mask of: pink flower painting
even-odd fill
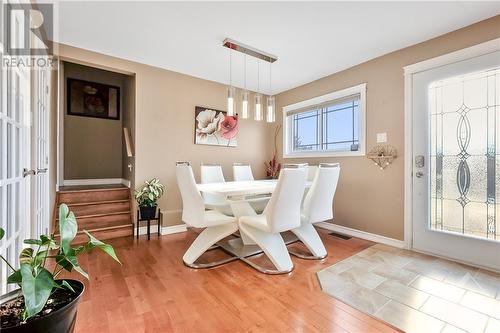
[[[226,112],[202,107],[195,107],[195,144],[235,147],[237,146],[238,123],[238,116],[227,116]]]

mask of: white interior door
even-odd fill
[[[29,185],[30,177],[24,176],[23,169],[30,167],[30,130],[29,107],[29,71],[19,67],[2,67],[0,78],[1,95],[0,124],[0,225],[6,232],[5,238],[0,243],[0,253],[14,266],[18,267],[18,254],[23,246],[22,240],[30,234],[30,206]],[[8,290],[5,278],[12,272],[2,260],[0,267],[0,293],[4,293]],[[0,43],[0,52],[4,51]]]
[[[469,56],[459,61],[453,57],[453,62],[416,73],[412,75],[413,150],[413,245],[415,249],[493,269],[500,270],[500,54],[498,49],[481,55]]]
[[[49,184],[48,180],[49,158],[49,109],[48,105],[49,101],[49,89],[48,82],[50,74],[50,69],[43,68],[39,68],[33,71],[33,103],[32,107],[33,111],[32,141],[33,155],[32,153],[33,168],[36,172],[36,177],[32,178],[33,223],[34,223],[32,236],[37,237],[42,234],[49,234]]]

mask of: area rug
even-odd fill
[[[377,244],[317,273],[323,291],[347,304],[406,332],[447,333],[454,332],[500,333],[500,274],[464,265],[451,261],[381,244]]]

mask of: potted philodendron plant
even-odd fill
[[[146,181],[143,187],[135,191],[135,198],[139,206],[141,218],[144,220],[152,219],[155,218],[157,206],[157,200],[163,195],[164,191],[164,185],[161,184],[157,178],[153,178],[152,180]]]
[[[66,271],[70,272],[74,270],[88,279],[88,275],[79,264],[77,259],[79,255],[95,248],[102,250],[115,260],[120,263],[112,246],[100,241],[84,230],[88,238],[87,243],[77,246],[71,244],[77,234],[78,228],[76,218],[65,203],[59,206],[59,241],[52,236],[41,235],[39,239],[26,239],[23,243],[30,246],[23,249],[19,255],[20,268],[13,267],[1,254],[0,259],[6,262],[11,272],[7,279],[7,284],[17,284],[20,288],[0,297],[0,331],[5,333],[14,332],[38,332],[63,333],[72,332],[76,321],[77,306],[84,289],[83,283],[77,280],[69,279],[57,279],[61,272]],[[0,241],[4,235],[4,230],[0,228]]]

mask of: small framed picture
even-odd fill
[[[67,113],[68,115],[118,120],[120,119],[120,87],[99,83],[86,81],[78,79],[68,78],[67,81]]]

